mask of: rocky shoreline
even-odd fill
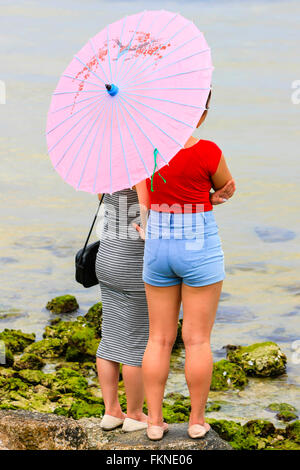
[[[45,307],[55,315],[45,329],[42,341],[35,341],[35,335],[16,330],[6,329],[0,333],[0,341],[5,342],[5,363],[0,365],[0,423],[12,420],[11,416],[20,416],[24,430],[29,426],[26,420],[44,423],[53,423],[55,419],[62,424],[66,419],[71,431],[83,419],[92,430],[94,421],[99,428],[99,421],[104,411],[104,404],[98,385],[95,366],[95,353],[101,337],[102,309],[101,301],[92,306],[84,316],[79,316],[73,321],[62,321],[59,315],[78,310],[78,304],[75,296],[67,295],[52,299]],[[270,421],[257,418],[242,424],[234,421],[209,418],[209,412],[221,410],[222,402],[208,400],[207,406],[207,421],[211,424],[212,430],[211,435],[217,438],[215,431],[223,440],[228,442],[229,448],[239,449],[279,449],[300,450],[300,422],[295,408],[287,403],[270,403],[268,408],[280,423],[289,423],[284,427],[277,428]],[[264,342],[246,346],[226,345],[227,357],[214,364],[211,391],[242,390],[248,386],[248,377],[271,378],[285,374],[287,359],[276,343]],[[192,445],[180,443],[187,439],[184,427],[188,419],[190,408],[190,399],[178,393],[170,393],[165,396],[163,412],[165,420],[175,426],[170,436],[174,435],[175,441],[171,440],[170,446]],[[120,390],[119,394],[121,405],[125,411],[126,401],[120,369]],[[182,347],[181,338],[181,322],[179,322],[177,339],[174,348],[174,353]],[[131,446],[131,439],[122,437],[119,431],[118,441]],[[8,436],[0,437],[0,448],[12,439]],[[141,437],[132,445],[150,445]],[[196,445],[211,446],[209,442]],[[175,445],[177,433],[181,437]],[[218,446],[217,441],[212,445]],[[98,440],[102,442],[100,434]],[[178,449],[187,447],[173,447]]]

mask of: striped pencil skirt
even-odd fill
[[[96,274],[100,284],[103,316],[102,323],[102,337],[96,355],[100,358],[132,366],[141,366],[144,352],[147,344],[149,332],[149,325],[147,304],[142,276],[144,247],[144,242],[138,238],[134,239],[130,238],[122,239],[115,237],[110,238],[106,232],[106,237],[102,237],[96,260]],[[116,205],[116,198],[119,193],[127,194],[128,203],[137,202],[136,193],[130,190],[126,190],[110,195],[105,195],[104,203],[110,202],[113,209]],[[104,218],[104,232],[110,224],[106,223],[112,218],[118,217],[118,212],[106,210]],[[131,221],[127,219],[127,228]]]

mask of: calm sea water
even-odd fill
[[[213,98],[207,122],[193,136],[213,140],[222,148],[237,184],[237,195],[229,202],[214,209],[225,251],[227,275],[212,339],[215,360],[224,357],[224,344],[246,344],[268,340],[276,341],[289,358],[287,375],[272,381],[253,381],[245,392],[223,394],[229,403],[222,412],[225,417],[262,416],[264,406],[275,399],[297,404],[300,365],[292,361],[292,345],[299,337],[300,288],[299,249],[300,222],[299,215],[299,184],[300,106],[292,103],[292,81],[300,79],[299,58],[300,36],[299,24],[300,6],[298,1],[188,1],[164,3],[163,8],[181,13],[195,22],[204,33],[212,49],[215,69],[213,79]],[[1,275],[0,292],[0,329],[7,327],[35,333],[39,339],[51,314],[44,308],[49,298],[67,293],[76,295],[83,313],[101,297],[98,286],[85,290],[74,281],[73,257],[83,242],[97,206],[97,199],[92,195],[76,191],[65,183],[55,172],[46,153],[45,131],[46,117],[51,97],[59,76],[82,45],[108,23],[143,9],[162,8],[159,2],[66,1],[2,1],[0,5],[1,22],[0,41],[0,79],[6,83],[6,105],[0,104],[1,197],[0,256]],[[182,371],[183,358],[183,353],[174,362],[167,389],[186,392]]]

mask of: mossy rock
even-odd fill
[[[66,368],[60,368],[57,372],[53,380],[52,389],[57,392],[63,393],[72,393],[73,395],[77,393],[85,393],[88,387],[88,383],[86,379],[79,373],[72,369]]]
[[[43,335],[45,339],[60,339],[65,346],[64,355],[65,353],[65,359],[70,362],[81,362],[94,360],[99,343],[99,338],[95,327],[91,326],[91,324],[86,324],[86,321],[84,317],[79,317],[74,321],[61,321],[54,325],[46,327]]]
[[[85,326],[85,322],[83,317],[77,317],[77,319],[73,321],[63,321],[61,320],[50,326],[46,326],[43,334],[43,338],[58,338],[63,340],[68,341],[71,335],[75,332],[78,327]]]
[[[61,362],[55,366],[56,371],[57,371],[62,368],[68,368],[76,371],[81,374],[85,377],[91,377],[91,373],[96,375],[96,366],[95,362],[69,362],[65,361],[67,362]]]
[[[259,377],[269,377],[282,375],[285,372],[287,359],[284,353],[282,352],[277,344],[273,342],[265,342],[261,343],[256,343],[246,347],[237,346],[236,348],[232,347],[228,347],[227,352],[227,359],[241,366],[247,375]]]
[[[208,401],[205,408],[206,413],[219,411],[221,408],[221,404],[218,402]]]
[[[40,385],[37,385],[32,388],[28,388],[26,391],[22,390],[14,390],[9,392],[6,396],[4,400],[1,400],[1,408],[10,409],[21,409],[26,410],[37,411],[45,413],[49,413],[53,411],[54,406],[49,400],[48,396],[49,390],[44,387]],[[41,371],[34,371],[35,373],[39,373]]]
[[[67,342],[58,338],[47,338],[40,341],[33,343],[25,349],[25,353],[34,354],[42,358],[50,359],[54,358],[63,357],[67,348]]]
[[[88,360],[95,359],[96,353],[99,343],[99,339],[96,338],[94,328],[86,326],[78,327],[70,337],[69,340],[68,348],[66,352],[66,361],[84,361]]]
[[[285,440],[279,440],[275,442],[273,442],[271,446],[266,449],[269,450],[300,450],[300,444],[288,439],[283,439]]]
[[[23,380],[18,377],[13,376],[6,379],[6,381],[1,388],[1,394],[4,393],[8,392],[15,391],[23,392],[28,390],[29,386]]]
[[[26,347],[35,341],[35,334],[30,334],[24,333],[20,330],[4,329],[4,331],[0,333],[0,340],[4,341],[6,347],[13,353],[23,352]]]
[[[53,375],[51,374],[46,374],[38,370],[34,370],[26,369],[27,370],[22,370],[18,372],[18,375],[23,381],[33,385],[37,385],[40,384],[44,386],[45,387],[51,387],[51,386],[53,382]]]
[[[100,338],[101,336],[102,322],[102,302],[97,302],[99,303],[94,304],[83,317],[88,324],[90,326],[94,327],[98,337]]]
[[[210,389],[214,391],[220,391],[229,389],[234,388],[243,389],[248,382],[246,375],[242,368],[238,365],[224,359],[217,362],[213,364],[213,371],[211,384]]]
[[[54,413],[60,415],[74,418],[75,419],[79,419],[83,417],[102,417],[104,414],[105,408],[103,399],[101,398],[90,395],[88,391],[82,393],[78,392],[75,397],[68,394],[61,398],[58,402],[58,406],[55,408]],[[124,409],[124,403],[121,403]],[[126,408],[126,402],[125,405]]]
[[[189,415],[190,413],[189,409],[185,406],[179,404],[175,405],[170,405],[167,403],[163,403],[163,417],[166,422],[170,424],[173,423],[178,423],[187,422],[189,419]]]
[[[221,438],[229,442],[232,447],[237,450],[273,450],[297,450],[300,448],[299,443],[299,432],[300,424],[298,425],[294,423],[288,425],[289,430],[276,429],[272,423],[266,420],[261,419],[257,419],[249,421],[243,425],[237,422],[232,421],[211,419],[207,418],[207,421],[215,431],[219,434]]]
[[[88,387],[88,382],[86,378],[82,376],[80,372],[70,368],[60,367],[55,374],[46,374],[39,370],[32,370],[28,369],[16,371],[12,369],[8,369],[0,368],[0,395],[1,409],[16,409],[33,410],[50,413],[55,411],[59,414],[63,414],[77,419],[84,416],[98,416],[102,415],[104,408],[103,398],[92,395]],[[126,397],[122,397],[123,408],[126,408]],[[91,363],[85,365],[89,367],[85,370],[91,370]],[[72,408],[72,406],[76,401],[77,405]],[[82,364],[76,364],[76,366],[82,367]]]
[[[274,425],[270,422],[266,420],[260,419],[255,419],[247,422],[243,427],[247,434],[251,434],[255,436],[262,437],[274,436],[276,432]]]
[[[13,377],[17,375],[16,372],[16,371],[11,368],[6,368],[2,366],[0,366],[0,379],[3,379],[5,384],[7,379]]]
[[[63,296],[59,296],[54,298],[50,301],[47,303],[46,308],[51,311],[51,312],[56,314],[69,313],[76,311],[79,307],[78,303],[74,295],[64,295]]]
[[[164,416],[168,422],[186,422],[190,416],[191,406],[190,397],[187,397],[182,394],[175,392],[171,392],[166,395],[164,399],[163,406],[165,410]],[[220,402],[208,401],[205,408],[206,413],[217,411],[221,410],[221,406]],[[177,418],[180,421],[176,421]]]
[[[29,369],[34,370],[39,370],[44,366],[45,362],[38,355],[31,353],[24,353],[14,364],[14,369],[19,370]]]
[[[298,415],[296,414],[296,410],[297,411],[295,407],[289,404],[285,403],[271,403],[268,407],[269,410],[277,412],[276,416],[278,419],[286,422],[291,421],[297,419]]]
[[[299,444],[300,444],[300,421],[298,420],[297,420],[292,423],[288,424],[285,430],[285,434],[287,437],[289,439]]]
[[[72,417],[74,419],[79,419],[85,417],[96,417],[101,418],[104,414],[105,409],[104,404],[98,404],[100,403],[94,404],[87,404],[86,402],[82,401],[79,400],[72,404],[68,412],[68,417]]]
[[[219,435],[223,439],[229,442],[232,447],[236,450],[260,450],[266,448],[267,444],[265,439],[260,438],[250,433],[248,435],[244,428],[241,424],[233,421],[227,420],[219,420],[211,419],[207,418],[206,420],[211,426]]]

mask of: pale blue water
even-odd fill
[[[300,32],[299,26],[300,6],[298,1],[188,1],[164,3],[163,8],[181,13],[195,22],[204,33],[212,49],[215,69],[213,77],[213,97],[207,122],[193,135],[215,141],[223,150],[237,185],[237,195],[229,202],[215,209],[225,252],[227,275],[212,340],[215,359],[224,357],[223,345],[229,344],[248,344],[258,341],[275,340],[289,358],[287,376],[270,383],[254,382],[245,393],[246,410],[241,401],[236,400],[225,416],[244,416],[260,412],[262,405],[275,397],[296,404],[299,364],[292,363],[292,342],[300,337],[298,315],[300,310],[299,249],[299,183],[300,105],[291,103],[292,82],[300,78],[299,60]],[[0,261],[1,265],[0,314],[7,316],[0,321],[0,329],[7,327],[36,332],[39,338],[51,315],[44,307],[49,298],[66,293],[75,293],[83,312],[100,298],[98,286],[85,290],[74,281],[73,257],[85,238],[97,205],[95,197],[75,190],[62,181],[53,169],[46,151],[45,133],[46,117],[52,93],[60,75],[74,55],[85,42],[108,23],[145,8],[161,8],[161,2],[47,1],[1,1],[0,60],[0,80],[6,81],[7,103],[0,106],[1,198]],[[181,364],[178,374],[174,371],[167,387],[185,391]]]

